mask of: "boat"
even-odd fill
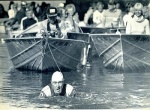
[[[145,72],[150,71],[150,35],[146,35],[128,34],[92,34],[90,35],[95,48],[96,48],[96,51],[99,56],[99,57],[103,59],[103,65],[108,69],[110,69],[114,71],[123,72],[134,72],[147,71]]]
[[[5,39],[6,46],[7,46],[10,57],[11,60],[15,68],[22,69],[37,70],[42,71],[60,69],[68,69],[75,70],[79,62],[80,64],[82,50],[86,44],[85,42],[80,40],[58,39],[49,38],[47,39],[39,38],[27,37],[29,38],[24,37],[22,38],[11,38]]]
[[[91,41],[90,34],[88,33],[82,33],[68,32],[67,35],[68,39],[73,39],[85,41],[87,44],[84,48],[82,54],[83,52],[82,57],[83,59],[82,64],[82,65],[87,66],[87,63],[91,63],[92,55],[92,51],[91,53],[92,50],[91,45]]]
[[[72,39],[66,39],[52,38],[47,35],[39,37],[35,37],[35,31],[32,32],[33,26],[31,27],[19,34],[18,34],[13,38],[9,38],[5,39],[6,47],[7,45],[9,55],[12,62],[15,68],[20,69],[30,70],[43,71],[60,70],[58,71],[72,70],[76,70],[77,65],[82,62],[81,61],[82,53],[87,44],[88,43],[82,40]]]

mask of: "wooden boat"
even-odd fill
[[[73,39],[85,41],[87,44],[85,48],[84,46],[83,55],[82,53],[83,62],[82,60],[82,65],[86,65],[87,63],[91,63],[91,57],[92,57],[91,53],[92,55],[91,50],[92,52],[91,43],[91,39],[89,34],[87,33],[79,33],[69,32],[67,33],[68,39]]]
[[[68,69],[75,70],[78,63],[80,63],[82,51],[86,44],[84,41],[78,40],[66,40],[62,39],[44,38],[22,37],[24,38],[11,38],[5,39],[6,45],[7,46],[10,57],[11,60],[15,68],[23,69],[36,70],[43,71],[50,70]]]
[[[17,33],[14,38],[11,38],[5,39],[6,45],[7,46],[10,57],[15,68],[23,69],[36,70],[42,71],[53,70],[57,69],[58,70],[62,69],[66,70],[67,69],[71,70],[75,70],[77,65],[81,62],[81,57],[84,47],[86,47],[87,44],[88,43],[82,40],[68,39],[61,39],[51,38],[47,35],[43,37],[44,36],[39,37],[39,38],[34,35],[38,32],[37,28],[38,24],[35,24],[25,30],[21,33]]]
[[[103,58],[103,63],[106,68],[111,69],[115,71],[126,72],[133,72],[146,71],[150,71],[150,35],[138,35],[120,34],[94,34],[89,36],[91,36],[91,37],[99,57]]]

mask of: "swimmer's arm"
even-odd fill
[[[75,97],[76,95],[76,90],[74,88],[69,96],[70,97]]]

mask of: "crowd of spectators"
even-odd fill
[[[60,22],[64,22],[67,30],[68,25],[72,25],[72,29],[68,29],[69,31],[72,30],[76,32],[79,32],[78,28],[75,27],[82,26],[104,27],[128,27],[128,33],[132,33],[132,27],[133,29],[135,25],[139,23],[143,25],[143,28],[145,28],[149,29],[149,25],[150,15],[150,2],[149,4],[144,6],[142,3],[138,3],[132,4],[134,3],[128,3],[124,4],[125,6],[125,11],[121,9],[121,5],[120,3],[115,1],[116,0],[110,0],[108,1],[107,5],[100,1],[96,2],[91,2],[89,9],[84,13],[80,13],[75,5],[71,3],[69,4],[65,4],[61,3],[56,7],[58,11],[58,15],[57,18]],[[19,28],[24,30],[25,29],[33,24],[44,20],[48,18],[47,17],[46,13],[48,8],[51,7],[51,4],[44,2],[40,3],[42,4],[40,5],[35,2],[28,3],[24,2],[21,2],[21,4],[16,4],[15,2],[11,1],[9,5],[9,7],[8,11],[5,11],[3,6],[4,5],[0,4],[0,18],[9,18],[9,20],[6,24],[13,27],[13,25],[17,23],[20,25]],[[140,33],[150,33],[144,30]],[[27,18],[31,18],[28,21]],[[81,15],[83,19],[79,19],[81,18]],[[132,23],[135,21],[135,24]],[[133,27],[131,26],[134,25]]]

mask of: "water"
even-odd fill
[[[65,81],[68,83],[73,85],[77,89],[77,94],[75,98],[59,97],[54,97],[43,99],[39,99],[38,96],[41,89],[49,83],[52,72],[46,73],[41,73],[30,71],[19,71],[13,68],[12,64],[9,59],[6,46],[1,41],[0,46],[0,76],[1,74],[0,81],[0,105],[1,110],[8,108],[15,109],[27,109],[31,108],[42,109],[51,109],[55,108],[60,109],[69,109],[67,108],[74,109],[128,109],[126,108],[136,109],[149,108],[150,106],[150,73],[115,73],[110,71],[106,71],[99,65],[102,65],[98,62],[97,57],[94,57],[93,66],[92,68],[87,68],[81,71],[64,72]]]

